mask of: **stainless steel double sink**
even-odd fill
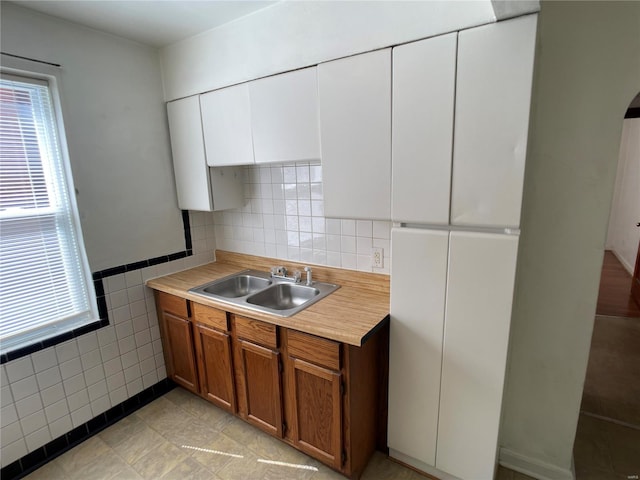
[[[189,292],[229,304],[284,317],[292,316],[335,291],[340,286],[328,283],[314,281],[309,285],[296,282],[289,278],[275,277],[266,272],[254,270],[244,270],[235,274],[192,288]]]

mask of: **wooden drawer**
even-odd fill
[[[227,313],[222,310],[196,303],[192,303],[193,315],[193,319],[198,323],[227,332],[229,330],[228,326]]]
[[[187,300],[183,298],[163,292],[156,291],[157,307],[162,310],[187,319],[189,315]]]
[[[340,343],[292,330],[287,330],[287,344],[289,355],[296,358],[302,359],[321,366],[334,370],[340,370]]]
[[[237,338],[248,340],[273,349],[277,348],[277,335],[276,326],[244,317],[238,316],[234,316],[235,320],[235,330]]]

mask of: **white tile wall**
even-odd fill
[[[214,213],[216,246],[223,250],[364,271],[389,274],[390,268],[390,222],[363,220],[331,219],[324,217],[322,185],[322,169],[320,163],[308,162],[267,166],[251,166],[244,169],[245,204],[244,208]],[[383,268],[373,268],[371,264],[371,250],[373,246],[384,248]]]
[[[120,403],[166,377],[163,354],[152,291],[143,285],[147,279],[171,273],[212,261],[215,248],[215,236],[212,213],[190,212],[190,219],[194,254],[186,258],[108,278],[103,280],[111,324],[107,327],[2,365],[0,371],[1,467],[5,466]]]

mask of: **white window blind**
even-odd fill
[[[71,199],[66,167],[61,150],[55,113],[50,90],[46,81],[3,75],[0,79],[0,348],[3,353],[64,332],[96,319],[93,295],[83,250],[79,242],[75,204]]]

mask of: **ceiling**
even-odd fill
[[[12,0],[12,3],[37,11],[155,47],[161,47],[235,20],[279,2],[276,1],[228,0],[61,0]]]

